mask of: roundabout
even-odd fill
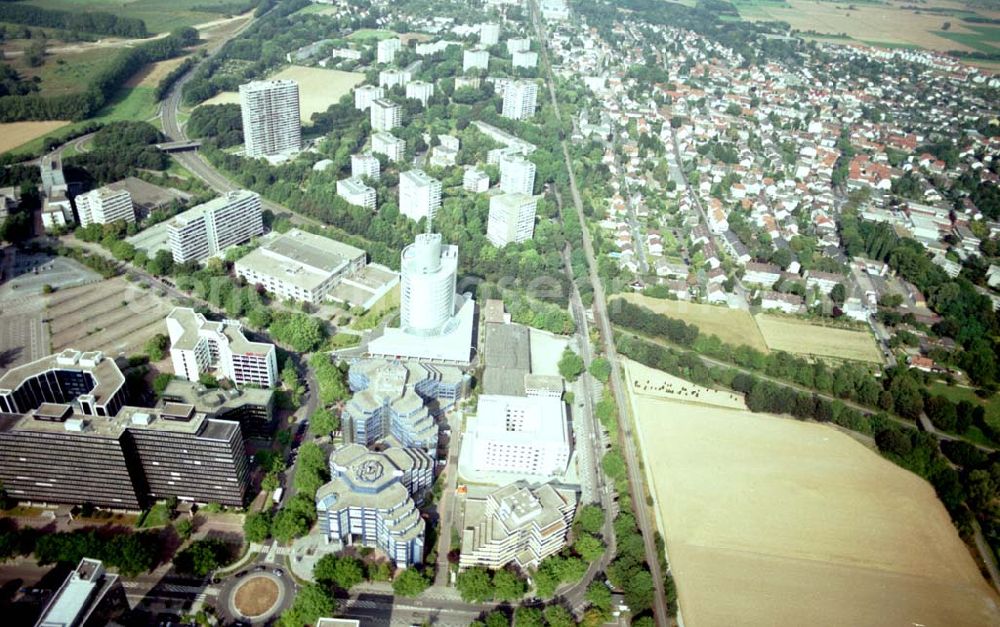
[[[244,571],[224,584],[219,597],[218,609],[223,610],[225,615],[239,622],[255,624],[269,623],[290,605],[294,596],[294,585],[280,569],[267,570],[259,567],[251,572]]]

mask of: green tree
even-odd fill
[[[574,540],[573,549],[585,560],[589,562],[599,559],[604,552],[605,546],[601,540],[590,534],[582,533]]]
[[[309,427],[309,432],[316,436],[325,436],[340,428],[340,420],[331,410],[324,408],[318,408],[310,418]]]
[[[187,541],[192,535],[194,528],[192,521],[188,518],[183,518],[174,525],[174,528],[179,538],[183,541]]]
[[[190,546],[177,554],[174,559],[174,565],[179,572],[190,574],[200,577],[206,576],[214,570],[225,564],[231,554],[230,547],[221,541],[207,539],[193,542]]]
[[[492,578],[493,594],[496,601],[514,601],[523,597],[527,589],[526,581],[510,570],[506,569],[501,569],[494,573]]]
[[[254,512],[247,515],[244,522],[244,534],[247,541],[259,543],[270,537],[273,517],[270,512]]]
[[[576,623],[571,613],[566,608],[557,604],[546,607],[544,611],[544,616],[549,627],[575,627]]]
[[[321,584],[330,585],[345,591],[364,581],[364,565],[359,559],[349,556],[339,556],[331,554],[327,554],[316,563],[313,571],[314,579]]]
[[[625,478],[627,474],[626,466],[621,454],[614,450],[610,450],[604,456],[601,461],[601,466],[606,475],[612,479],[617,481]]]
[[[521,606],[516,609],[514,613],[514,627],[544,627],[543,613],[541,609],[533,607]]]
[[[489,571],[482,567],[474,567],[461,572],[457,575],[455,585],[462,599],[467,602],[484,602],[493,598],[494,592]]]
[[[392,586],[395,594],[406,597],[414,597],[419,595],[430,586],[430,580],[421,572],[414,567],[406,568],[399,576],[394,579]]]
[[[336,612],[336,604],[334,600],[322,586],[315,584],[306,584],[297,592],[292,606],[283,613],[278,623],[282,627],[303,627],[307,625],[314,625],[320,617],[330,617]]]
[[[611,365],[604,357],[596,357],[591,363],[589,370],[590,374],[603,383],[606,383],[610,377],[611,373]]]
[[[389,581],[391,574],[390,564],[385,561],[369,562],[366,567],[368,580],[375,582]]]
[[[602,532],[604,523],[604,511],[596,505],[589,504],[580,508],[577,513],[576,521],[582,530],[588,533],[595,534],[599,534]]]
[[[595,607],[599,609],[603,612],[610,612],[612,601],[611,591],[604,583],[594,580],[588,587],[585,594],[585,600]]]
[[[569,381],[575,381],[585,369],[584,363],[582,358],[567,347],[564,351],[558,364],[558,368],[561,375]]]
[[[161,334],[156,334],[148,340],[145,346],[145,350],[151,361],[156,362],[162,360],[165,356],[170,344],[168,336]]]

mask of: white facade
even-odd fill
[[[193,381],[198,381],[200,374],[217,368],[223,376],[240,385],[254,385],[262,387],[273,387],[277,381],[277,363],[275,346],[271,344],[248,341],[243,334],[241,324],[233,320],[218,322],[209,321],[202,315],[189,308],[175,307],[166,318],[166,323],[171,345],[170,354],[175,375]]]
[[[376,203],[377,197],[376,190],[364,184],[360,178],[353,178],[342,179],[337,182],[337,195],[350,204],[372,210],[376,210]]]
[[[367,177],[375,181],[380,180],[380,162],[370,153],[358,155],[352,155],[351,159],[352,177],[357,178]]]
[[[388,100],[382,98],[374,100],[371,104],[370,120],[372,129],[376,131],[389,131],[401,125],[402,107]]]
[[[108,224],[116,221],[123,220],[130,223],[135,222],[135,211],[130,193],[126,190],[116,190],[106,187],[102,187],[76,197],[76,203],[81,226],[87,226],[91,224]]]
[[[533,195],[536,170],[535,164],[519,155],[513,154],[502,155],[499,162],[500,170],[500,188],[503,193]]]
[[[373,101],[383,98],[385,94],[385,90],[381,86],[367,85],[363,85],[356,88],[354,92],[354,98],[355,108],[362,111],[369,109]]]
[[[403,249],[401,265],[401,328],[408,333],[415,335],[429,336],[438,334],[455,313],[458,249],[456,245],[442,246],[442,235],[434,233],[418,234],[415,242]]]
[[[470,192],[481,193],[488,190],[490,183],[488,174],[477,168],[468,168],[463,175],[463,189]]]
[[[537,199],[533,196],[522,194],[503,194],[494,196],[490,200],[489,216],[487,228],[487,237],[492,244],[499,248],[511,243],[520,243],[531,239],[533,235],[537,203]]]
[[[377,63],[384,64],[389,64],[394,62],[396,54],[401,48],[401,40],[398,38],[390,38],[380,40],[377,45]]]
[[[291,80],[268,80],[266,81],[255,81],[240,86],[239,90],[246,156],[253,157],[287,154],[301,150],[301,126],[298,82]]]
[[[513,53],[512,58],[512,67],[517,68],[521,67],[526,68],[536,68],[538,61],[538,53],[531,51],[522,51]]]
[[[521,80],[512,82],[506,89],[503,99],[502,116],[507,118],[521,120],[531,118],[534,114],[536,105],[538,86],[534,81]]]
[[[201,261],[231,246],[245,242],[263,233],[262,206],[260,195],[247,190],[231,192],[175,216],[167,225],[168,243],[175,262]]]
[[[513,55],[514,53],[527,51],[530,50],[530,39],[526,38],[509,38],[506,43],[506,48],[508,53]]]
[[[482,23],[479,28],[480,42],[483,46],[492,46],[497,44],[499,40],[500,30],[500,25],[496,23]]]
[[[468,447],[471,454],[468,458],[476,471],[550,478],[562,476],[566,471],[570,455],[570,437],[565,404],[559,398],[509,396],[480,394],[477,406],[477,417],[469,428],[463,446]]]
[[[403,86],[408,82],[409,78],[408,73],[401,70],[394,69],[380,70],[379,77],[379,86],[386,89],[390,89],[396,86]]]
[[[406,84],[406,97],[416,99],[421,101],[422,105],[426,107],[429,99],[434,94],[434,84],[422,81],[414,81]]]
[[[422,218],[432,219],[441,205],[441,182],[434,179],[421,170],[411,170],[400,174],[399,193],[399,207],[400,213],[416,221]]]
[[[463,73],[468,71],[471,69],[487,69],[489,60],[489,51],[476,49],[474,50],[465,50],[463,54]]]
[[[372,152],[378,154],[384,154],[391,162],[398,162],[402,160],[404,156],[406,145],[405,140],[397,138],[390,133],[384,132],[379,132],[372,135]]]

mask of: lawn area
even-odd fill
[[[941,382],[936,382],[930,386],[928,391],[934,395],[941,395],[954,402],[966,401],[984,407],[986,421],[995,428],[1000,429],[1000,395],[995,394],[986,400],[977,396],[974,389],[960,386],[950,386]]]
[[[348,39],[358,40],[375,39],[386,39],[396,37],[397,33],[387,30],[381,30],[364,28],[353,32],[348,37]]]
[[[165,526],[170,521],[169,512],[164,502],[157,502],[141,517],[137,527],[141,528],[145,528]]]
[[[320,15],[337,13],[338,7],[321,4],[311,4],[297,11],[294,15],[315,14]]]
[[[870,331],[854,330],[824,326],[796,318],[765,314],[756,314],[755,319],[769,349],[779,350],[809,358],[831,358],[837,360],[849,360],[876,363],[882,362],[880,352]]]
[[[29,67],[22,56],[11,60],[11,65],[27,78],[39,78],[41,82],[39,95],[48,96],[63,95],[85,91],[93,78],[105,68],[114,58],[118,51],[105,49],[93,49],[80,52],[51,54],[45,57],[45,63],[39,67]]]
[[[663,315],[696,325],[701,333],[718,336],[721,341],[734,345],[745,345],[762,352],[768,352],[768,347],[752,316],[746,311],[711,305],[690,303],[680,301],[653,298],[640,294],[625,294],[623,299]]]
[[[138,18],[144,20],[149,31],[154,33],[167,32],[180,27],[190,26],[223,18],[236,12],[245,2],[237,0],[142,0],[29,0],[27,4],[55,10],[106,12],[125,17]],[[219,7],[218,11],[195,10],[208,7]]]
[[[998,44],[1000,40],[1000,28],[982,25],[962,24],[962,27],[973,32],[935,31],[935,34],[978,51],[989,54],[1000,51]]]

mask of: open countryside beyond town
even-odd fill
[[[0,6],[0,624],[234,627],[636,627],[826,626],[995,627],[1000,615],[1000,0],[476,0],[9,0]]]

